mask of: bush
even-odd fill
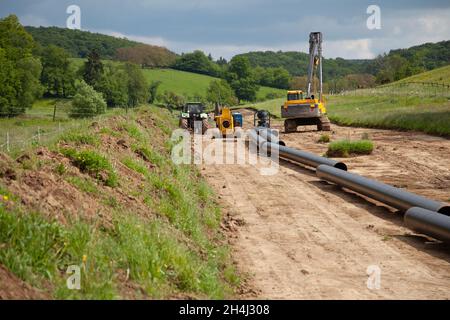
[[[329,135],[328,134],[324,134],[322,135],[321,135],[318,141],[320,143],[327,143],[331,141],[331,139]]]
[[[371,154],[373,150],[374,146],[372,141],[368,140],[361,140],[355,141],[345,140],[341,140],[330,143],[329,148],[327,152],[327,156],[334,157],[348,157],[352,155]]]
[[[164,94],[159,97],[158,100],[162,101],[164,105],[165,105],[169,108],[180,108],[184,105],[185,101],[185,97],[176,94],[176,93],[169,91],[165,91]]]
[[[238,103],[237,99],[234,95],[233,89],[230,86],[225,80],[213,80],[207,89],[206,96],[207,101],[213,103],[218,103],[224,105],[230,106],[237,105]]]
[[[86,118],[95,116],[106,112],[106,103],[101,93],[97,92],[90,86],[83,81],[81,81],[77,86],[77,93],[74,97],[72,104],[72,108],[70,112],[70,116],[74,118]]]

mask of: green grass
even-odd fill
[[[187,97],[204,96],[211,81],[215,79],[215,78],[209,76],[192,73],[170,69],[144,69],[143,71],[145,76],[149,83],[152,81],[161,81],[161,84],[158,90],[160,94],[166,91],[171,91]]]
[[[403,82],[416,81],[450,83],[450,65],[408,78],[395,83],[375,88],[352,91],[342,95],[326,96],[326,105],[329,117],[332,122],[342,125],[376,128],[419,131],[435,135],[450,136],[450,91],[446,89],[417,85],[398,86]],[[284,103],[284,98],[257,103],[248,104],[243,107],[259,110],[264,109],[269,111],[276,117],[280,117],[281,113],[280,106]]]
[[[89,179],[85,178],[81,178],[76,176],[70,176],[66,178],[68,182],[78,189],[88,194],[97,195],[101,194],[100,193],[97,184]]]
[[[163,69],[142,69],[143,73],[149,84],[153,81],[161,81],[161,84],[158,89],[158,93],[162,93],[165,91],[172,91],[179,95],[182,95],[193,100],[196,97],[204,97],[207,89],[211,81],[219,79],[211,76],[166,68]],[[257,100],[265,100],[268,94],[271,93],[277,95],[285,95],[286,90],[261,86],[257,94]],[[80,58],[75,58],[71,59],[73,64],[77,69],[83,64],[85,60]],[[121,64],[121,62],[106,60],[105,63],[111,63],[116,65]]]
[[[7,211],[0,203],[0,242],[4,245],[0,253],[0,262],[18,276],[34,286],[45,286],[46,281],[55,283],[54,299],[113,299],[121,297],[116,287],[121,280],[114,271],[129,270],[130,279],[142,285],[147,294],[157,299],[174,290],[196,292],[214,298],[224,298],[224,289],[217,280],[219,270],[216,265],[201,260],[184,245],[175,240],[173,231],[167,223],[155,221],[148,223],[130,215],[115,215],[112,230],[97,230],[94,224],[88,224],[81,221],[75,221],[69,226],[62,225],[55,221],[49,221],[36,213],[27,214],[17,211]],[[82,267],[81,290],[69,290],[66,286],[66,269],[70,264]],[[235,273],[227,270],[226,277],[235,282]],[[218,251],[217,255],[224,254]]]
[[[211,81],[218,79],[210,76],[209,76],[170,69],[144,69],[143,71],[148,82],[155,81],[161,81],[161,84],[158,90],[161,93],[165,91],[172,91],[180,95],[192,98],[199,96],[204,97],[207,89]],[[266,87],[261,87],[257,94],[257,99],[265,99],[268,94],[271,93],[279,95],[281,94],[285,95],[285,90]]]
[[[450,101],[444,97],[420,97],[398,96],[394,97],[384,96],[334,96],[328,98],[328,114],[330,119],[334,122],[343,125],[381,128],[420,131],[431,134],[446,136],[450,136]]]
[[[355,141],[345,140],[335,141],[330,143],[327,153],[327,156],[332,157],[348,157],[354,155],[363,155],[372,154],[374,146],[372,141],[368,140],[359,140]]]
[[[328,143],[332,140],[331,139],[330,135],[326,134],[322,134],[318,140],[319,143]]]
[[[7,195],[8,201],[0,200],[0,263],[27,283],[50,293],[54,299],[115,299],[123,297],[124,277],[129,272],[129,283],[140,286],[135,290],[127,286],[126,291],[132,291],[138,299],[143,294],[152,298],[176,297],[180,293],[197,298],[221,299],[233,296],[233,287],[239,284],[240,279],[230,261],[230,254],[220,231],[221,211],[209,186],[201,177],[195,166],[176,166],[170,160],[171,143],[165,143],[176,123],[168,111],[154,106],[147,106],[129,112],[127,120],[119,123],[125,130],[111,130],[108,120],[100,123],[102,135],[114,132],[117,139],[127,136],[133,140],[131,148],[126,155],[119,151],[104,152],[103,147],[88,124],[84,129],[64,133],[49,146],[51,150],[63,152],[80,170],[90,174],[79,177],[71,175],[67,167],[56,162],[46,164],[56,174],[60,176],[89,197],[98,199],[98,204],[110,217],[105,225],[104,215],[78,218],[76,213],[67,216],[68,221],[63,224],[49,218],[49,214],[30,211],[20,200],[0,184],[0,196]],[[79,265],[82,269],[82,290],[68,290],[65,282],[68,276],[66,272],[68,265]],[[110,163],[119,161],[143,176],[143,182],[136,185],[121,171],[116,172]],[[116,192],[112,193],[98,182],[99,176],[108,176],[112,172],[121,182]],[[147,212],[143,215],[122,205],[128,194],[143,202]],[[155,126],[146,128],[133,121],[150,115]],[[59,147],[58,141],[63,141],[70,146]]]
[[[76,132],[72,131],[65,134],[60,138],[60,141],[63,142],[69,143],[71,142],[78,146],[84,145],[97,146],[100,144],[99,138],[98,137],[91,134]]]
[[[449,65],[447,66],[446,66],[422,73],[406,78],[402,79],[396,83],[413,82],[430,82],[441,83],[445,84],[450,85],[450,65]]]
[[[75,166],[79,168],[83,172],[85,172],[93,176],[97,179],[102,181],[106,185],[112,187],[116,187],[118,184],[118,178],[112,166],[106,157],[100,154],[95,151],[89,150],[78,151],[74,149],[62,149],[61,152],[66,156],[71,159]]]
[[[281,117],[281,107],[283,104],[285,100],[285,98],[277,98],[279,99],[275,99],[264,101],[265,102],[252,103],[241,106],[238,107],[241,108],[247,108],[255,110],[266,110],[270,112],[274,117],[279,118]]]
[[[10,152],[15,155],[34,146],[50,144],[64,132],[70,132],[70,134],[80,134],[80,128],[85,128],[94,121],[116,114],[123,113],[123,109],[108,109],[105,115],[91,119],[69,119],[68,113],[70,101],[59,99],[41,99],[36,101],[31,109],[27,110],[25,114],[12,118],[0,118],[0,152],[7,152],[6,144],[7,136],[9,133]],[[53,107],[55,103],[60,107],[56,118],[53,122]]]

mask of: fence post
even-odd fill
[[[10,141],[9,130],[6,134],[6,146],[7,152],[10,152]]]
[[[54,106],[53,119],[53,123],[55,121],[56,117],[56,108],[57,104],[56,100]]]

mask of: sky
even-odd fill
[[[78,5],[81,10],[81,29],[127,38],[150,44],[164,46],[177,53],[188,52],[199,49],[212,54],[214,58],[224,57],[228,59],[237,54],[252,51],[307,51],[310,31],[322,31],[324,39],[324,56],[328,58],[369,59],[392,49],[405,48],[427,42],[436,42],[450,39],[450,0],[340,0],[308,0],[140,0],[0,0],[0,18],[15,13],[24,25],[66,27],[66,21],[69,16],[66,12],[68,5]],[[380,9],[380,29],[368,29],[367,21],[371,14],[366,13],[369,5],[377,5]]]

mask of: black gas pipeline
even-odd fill
[[[449,216],[438,213],[421,208],[415,207],[411,207],[406,213],[404,217],[404,221],[407,227],[413,230],[418,233],[428,235],[436,239],[447,242],[450,242],[450,218]]]
[[[285,142],[280,140],[279,141],[279,136],[278,131],[272,129],[259,127],[255,129],[259,135],[268,142],[272,142],[278,144],[282,146],[286,146]]]
[[[418,207],[443,214],[450,215],[450,206],[446,204],[423,197],[370,179],[325,165],[320,165],[316,170],[316,174],[320,178],[357,192],[401,210],[406,211],[413,207]]]
[[[320,165],[328,165],[336,168],[342,170],[347,170],[347,167],[345,163],[336,161],[325,157],[318,156],[314,154],[291,148],[285,146],[284,142],[279,140],[277,134],[273,132],[273,130],[265,128],[256,128],[256,132],[251,134],[251,139],[259,144],[261,149],[266,150],[278,149],[279,156],[284,159],[293,161],[309,166],[316,168]]]
[[[270,129],[264,128],[258,128],[250,131],[249,136],[251,142],[257,145],[260,149],[267,150],[277,149],[281,158],[287,159],[316,168],[316,173],[319,178],[336,184],[389,205],[405,212],[404,220],[407,227],[419,233],[425,234],[443,241],[450,242],[450,205],[423,197],[380,182],[347,172],[347,166],[343,163],[295,149],[286,147],[282,141],[280,143],[277,133]]]

